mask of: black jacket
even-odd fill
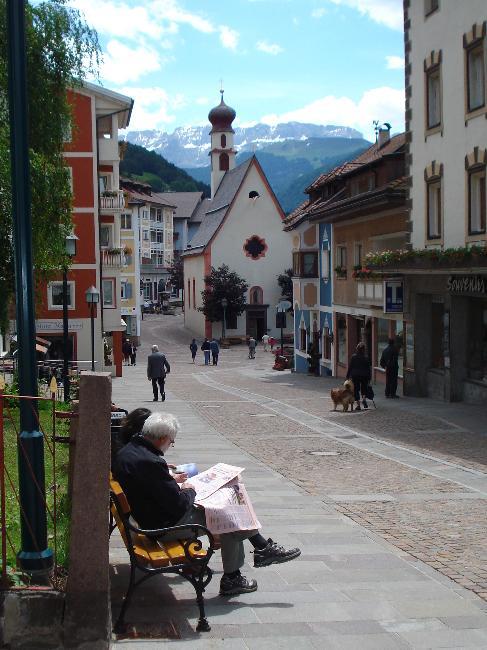
[[[166,374],[166,369],[168,374],[170,371],[170,366],[164,354],[160,352],[153,352],[148,356],[147,375],[148,379],[152,379],[165,378]]]
[[[380,361],[380,366],[385,369],[398,369],[398,350],[395,345],[390,344],[383,350]]]
[[[371,379],[371,363],[369,359],[366,355],[362,354],[354,353],[351,358],[349,366],[347,373],[347,379],[362,378],[369,380]]]
[[[208,341],[204,341],[201,347],[202,352],[203,351],[207,350],[207,351],[211,349],[210,342]]]
[[[131,508],[132,515],[141,528],[152,529],[174,526],[178,521],[193,505],[195,494],[194,489],[181,489],[170,473],[162,452],[158,451],[149,441],[140,436],[136,436],[121,449],[116,458],[114,468],[114,475],[121,485],[126,495]]]

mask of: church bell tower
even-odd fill
[[[236,116],[235,110],[225,104],[223,97],[224,90],[221,90],[221,102],[209,112],[208,118],[213,127],[210,132],[211,140],[211,198],[213,199],[220,183],[225,173],[235,167],[235,159],[236,153],[233,147],[234,143],[234,131],[232,127],[232,123]]]

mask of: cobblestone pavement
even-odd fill
[[[338,381],[271,371],[271,355],[258,348],[255,361],[248,360],[244,347],[221,351],[219,367],[205,367],[199,357],[195,365],[191,364],[188,346],[191,338],[183,329],[181,318],[177,317],[151,317],[144,322],[144,352],[155,341],[167,355],[172,368],[166,384],[171,397],[164,407],[187,409],[245,452],[292,481],[301,491],[293,496],[282,494],[280,510],[298,513],[306,492],[395,547],[403,555],[440,578],[439,573],[487,601],[487,503],[487,441],[483,411],[479,408],[409,398],[393,401],[377,398],[377,410],[350,414],[331,411],[329,391]],[[342,640],[336,647],[384,648],[403,647],[487,647],[475,637],[471,644],[465,631],[451,630],[444,637],[437,631],[417,637],[415,630],[425,632],[424,625],[416,628],[413,621],[410,628],[393,629],[407,645],[380,639],[374,640],[371,627],[364,647],[362,639],[347,646]],[[341,569],[353,570],[355,582],[340,585],[340,594],[365,601],[393,588],[394,572],[372,591],[370,584],[360,586],[361,575],[373,576],[377,557],[364,554],[357,565],[356,554],[347,558],[327,556],[325,562],[338,582]],[[301,525],[293,538],[304,544],[316,539],[314,529]],[[306,563],[320,559],[319,540],[315,554],[309,548],[300,569],[306,574]],[[265,502],[265,491],[252,491],[256,508]],[[413,620],[426,615],[411,603],[407,611]],[[124,383],[130,381],[141,369],[124,368]],[[432,615],[431,631],[441,618],[439,607]],[[409,587],[404,583],[400,591],[407,597]],[[150,384],[146,383],[147,401],[151,398]],[[382,615],[382,632],[389,616]],[[230,625],[221,634],[232,636]],[[139,353],[139,365],[145,362],[145,355]],[[320,585],[314,584],[311,589],[320,591]],[[457,626],[468,625],[463,618]]]

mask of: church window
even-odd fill
[[[249,192],[249,198],[251,199],[255,199],[259,197],[260,196],[258,192],[254,190],[253,190]]]
[[[222,148],[226,148],[227,145],[226,136],[227,135],[223,134],[221,136],[221,146]]]
[[[255,286],[250,289],[250,304],[263,304],[263,291],[261,287]]]
[[[229,158],[228,154],[225,153],[221,153],[219,159],[219,166],[221,171],[225,171],[229,170]]]
[[[265,254],[268,249],[268,247],[264,239],[256,235],[254,235],[245,241],[243,248],[244,252],[246,256],[254,260],[257,260],[265,256]]]

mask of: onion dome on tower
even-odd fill
[[[226,105],[223,98],[224,91],[220,89],[221,97],[221,101],[219,105],[215,107],[209,112],[208,117],[209,120],[212,125],[212,129],[210,134],[217,132],[229,132],[234,133],[232,127],[232,123],[236,116],[236,113],[234,109]]]

